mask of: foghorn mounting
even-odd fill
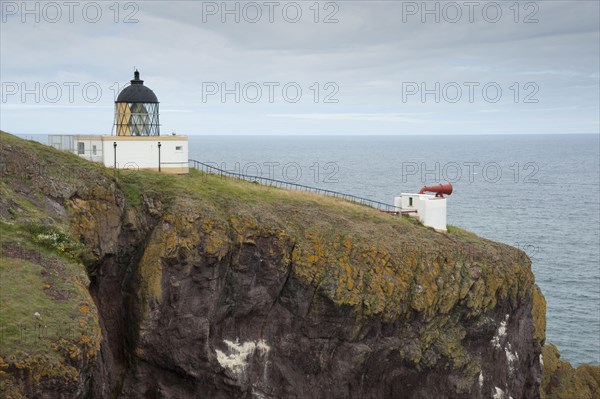
[[[425,194],[423,193],[430,192],[435,193],[436,198],[437,197],[444,197],[444,193],[446,195],[451,195],[453,191],[453,187],[452,184],[448,183],[443,183],[445,184],[440,184],[433,186],[424,186],[419,192],[419,194]]]

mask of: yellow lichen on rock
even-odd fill
[[[254,239],[260,234],[260,229],[258,223],[256,219],[247,215],[237,215],[230,218],[229,222],[232,229],[235,233],[240,244],[246,242],[254,242]]]
[[[294,274],[311,284],[322,287],[323,293],[338,303],[347,305],[360,306],[366,316],[378,314],[397,317],[400,312],[399,306],[412,276],[412,272],[400,271],[393,258],[386,248],[358,245],[348,236],[335,235],[328,241],[325,236],[313,231],[306,233],[307,242],[298,243],[293,254]],[[402,294],[402,298],[397,297]]]
[[[546,301],[539,287],[536,284],[533,289],[533,297],[532,314],[534,325],[534,339],[543,344],[546,338],[545,334],[546,330]]]
[[[298,243],[294,253],[294,273],[308,283],[320,286],[322,293],[337,303],[361,307],[365,315],[381,314],[386,320],[397,316],[409,308],[428,316],[449,312],[463,299],[474,315],[495,308],[497,299],[504,300],[508,299],[516,304],[532,294],[524,289],[532,286],[533,276],[529,268],[503,259],[484,260],[485,254],[481,255],[482,260],[469,258],[470,254],[454,251],[450,244],[446,251],[407,245],[397,252],[389,249],[385,242],[366,244],[348,235],[332,234],[328,235],[321,231],[310,230],[304,233],[306,240]]]
[[[204,245],[202,249],[205,255],[206,256],[213,257],[219,260],[223,258],[227,253],[230,246],[230,239],[228,233],[229,226],[222,220],[214,218],[202,218],[202,229],[203,237],[200,242]],[[193,246],[193,242],[189,244]]]
[[[115,194],[107,190],[96,189],[92,191],[99,196],[89,200],[78,198],[74,198],[69,202],[70,211],[72,215],[71,226],[71,231],[74,236],[85,245],[88,249],[92,248],[96,251],[95,256],[101,256],[107,253],[116,253],[119,233],[121,228],[121,210],[115,203]]]
[[[541,389],[541,399],[596,399],[600,397],[600,367],[587,365],[582,365],[575,369],[567,362],[560,360],[560,354],[557,348],[551,344],[546,344],[542,350],[542,358],[544,371]]]
[[[188,248],[193,248],[194,244],[198,241],[198,234],[192,231],[187,224],[181,222],[178,216],[171,214],[166,214],[153,231],[139,264],[140,282],[142,290],[142,298],[148,300],[151,298],[160,302],[162,298],[162,290],[161,286],[162,276],[162,263],[164,258],[175,256],[177,250],[183,247]]]

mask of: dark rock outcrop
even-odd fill
[[[84,165],[74,181],[61,180],[66,161],[44,155],[55,151],[3,135],[4,188],[15,201],[4,205],[14,211],[2,213],[2,218],[20,219],[14,212],[22,198],[49,198],[56,204],[48,208],[42,201],[33,205],[63,222],[85,249],[80,258],[86,265],[90,280],[89,290],[98,310],[99,350],[79,371],[79,393],[72,397],[99,398],[473,398],[538,398],[543,373],[540,358],[545,337],[545,301],[534,283],[529,260],[521,251],[451,227],[449,234],[439,234],[408,219],[392,217],[364,207],[328,198],[273,189],[195,173],[183,178],[142,172],[127,176],[112,176],[109,172],[64,154],[72,165]],[[10,173],[22,162],[38,165],[31,170],[54,170],[45,176],[29,174],[29,193],[21,193]]]

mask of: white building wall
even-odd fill
[[[49,135],[48,144],[55,148],[73,153],[87,160],[102,163],[107,167],[115,167],[115,154],[114,143],[117,143],[116,154],[116,167],[122,169],[144,169],[159,170],[159,156],[158,143],[161,142],[160,158],[161,172],[182,174],[189,172],[188,163],[189,146],[187,136],[112,136],[90,135]]]
[[[401,200],[402,208],[407,210],[411,210],[416,209],[416,204],[415,200],[416,194],[412,194],[402,193]],[[410,198],[413,198],[412,204],[411,206]]]
[[[103,161],[104,165],[108,167],[114,167],[115,159],[115,152],[114,143],[117,143],[116,152],[116,162],[117,168],[128,169],[147,169],[158,170],[159,166],[159,154],[158,143],[161,143],[160,155],[161,171],[177,173],[188,173],[188,144],[187,137],[182,137],[179,139],[172,139],[172,136],[152,138],[144,137],[133,137],[125,139],[121,136],[114,137],[108,136],[103,141],[103,152],[104,156]]]
[[[154,149],[153,142],[149,141],[140,141],[114,140],[104,140],[103,145],[104,157],[103,162],[106,167],[115,167],[115,158],[117,168],[133,169],[152,168],[158,169],[158,148]],[[114,143],[118,143],[115,150]],[[155,152],[156,156],[152,156]]]
[[[428,195],[424,195],[418,194],[414,200],[414,203],[417,210],[417,214],[419,219],[423,224],[426,219],[427,209],[427,205]]]
[[[188,143],[187,139],[185,140],[181,140],[175,141],[171,140],[167,141],[161,141],[162,146],[161,149],[161,164],[163,168],[171,168],[176,167],[178,168],[183,166],[187,167],[189,159]]]
[[[395,197],[394,204],[397,210],[418,210],[417,206],[419,201],[419,194],[402,193],[400,197]],[[410,216],[414,217],[418,217],[418,215],[414,213],[411,213]],[[410,202],[412,197],[412,203]]]
[[[394,199],[394,203],[395,211],[399,212],[400,211],[403,209],[403,205],[402,203],[403,197],[401,196],[399,197],[395,197]]]
[[[431,227],[439,231],[447,231],[446,216],[447,211],[446,206],[446,198],[437,198],[433,197],[423,201],[426,209],[425,214],[421,220],[424,225]]]
[[[72,151],[81,157],[91,161],[98,162],[102,162],[103,158],[103,145],[102,141],[101,136],[94,137],[92,136],[75,136],[73,147]]]
[[[399,210],[416,210],[416,213],[410,213],[409,216],[415,217],[426,226],[431,227],[439,231],[447,232],[446,217],[446,198],[436,197],[433,195],[428,194],[402,193],[400,197],[395,197],[394,202],[394,206]],[[412,197],[412,205],[411,207],[410,200]]]

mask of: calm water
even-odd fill
[[[366,137],[301,136],[287,137],[253,136],[190,136],[190,158],[214,164],[225,169],[306,184],[362,196],[389,203],[402,192],[415,192],[425,184],[447,181],[454,183],[455,191],[448,201],[448,223],[467,229],[487,238],[521,247],[531,256],[537,283],[541,286],[547,300],[547,340],[558,345],[564,358],[576,364],[587,363],[600,364],[600,232],[599,137],[594,135],[531,135],[527,136],[433,136]]]

